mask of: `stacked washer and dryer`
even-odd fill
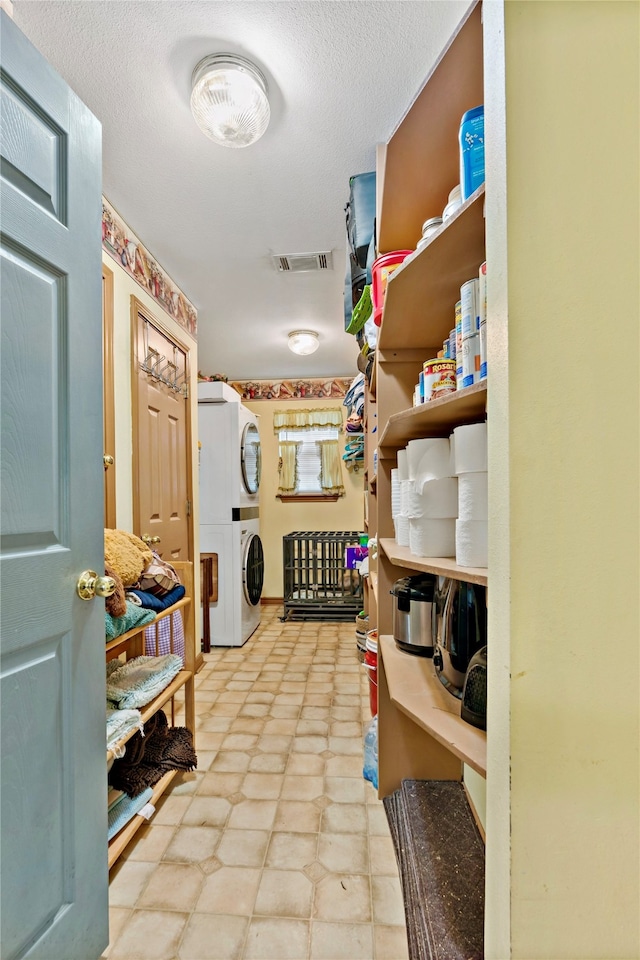
[[[260,600],[264,577],[264,557],[259,532],[259,491],[261,463],[258,417],[242,405],[239,394],[225,382],[199,382],[198,387],[198,423],[200,447],[200,552],[218,554],[218,600],[209,606],[210,641],[212,646],[234,647],[243,645],[260,623]]]

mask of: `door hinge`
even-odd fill
[[[186,503],[186,513],[187,517],[191,516],[192,506],[191,500],[187,498]]]

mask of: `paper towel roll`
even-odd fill
[[[448,477],[443,479],[427,481],[422,488],[422,493],[418,492],[415,485],[408,495],[408,517],[413,518],[454,518],[458,516],[458,480],[454,477]]]
[[[461,425],[454,430],[455,458],[455,472],[458,476],[463,473],[487,471],[487,423]]]
[[[422,557],[455,557],[455,519],[440,519],[418,518],[409,520],[409,544],[412,555]]]
[[[487,544],[488,534],[488,522],[482,521],[455,520],[455,551],[456,561],[460,566],[477,567],[488,567],[488,548]]]
[[[452,476],[450,465],[450,447],[448,438],[430,438],[422,440],[410,441],[408,446],[409,458],[409,477],[415,481],[418,492],[422,492],[422,487],[425,482]],[[412,444],[420,445],[412,448]]]
[[[400,497],[399,501],[400,505],[400,514],[398,515],[408,518],[409,516],[409,505],[411,496],[414,489],[414,482],[411,480],[401,480],[399,485],[400,487]]]
[[[488,474],[484,472],[461,474],[458,480],[458,516],[460,520],[475,521],[488,521]]]
[[[400,516],[396,518],[396,541],[399,546],[409,546],[410,534],[410,529],[409,527],[410,521],[408,517]]]
[[[408,454],[406,448],[397,451],[398,477],[398,481],[409,479]]]
[[[395,517],[399,515],[401,510],[400,495],[400,482],[398,478],[398,470],[394,468],[390,471],[391,477],[391,509],[392,517]]]

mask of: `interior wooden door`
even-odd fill
[[[189,349],[183,344],[179,343],[147,312],[136,298],[132,298],[132,311],[134,346],[133,352],[134,492],[134,532],[148,542],[166,560],[191,560],[191,478],[189,406],[187,396],[189,365]]]
[[[104,527],[116,528],[115,437],[114,381],[113,348],[113,319],[114,315],[113,294],[113,272],[102,264],[102,318],[103,340],[103,375],[104,391],[103,414],[104,514]]]

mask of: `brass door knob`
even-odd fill
[[[110,466],[114,466],[114,457],[110,455],[105,454],[103,457],[103,462],[105,469]]]
[[[157,536],[150,537],[147,533],[141,536],[142,541],[146,543],[149,546],[161,542],[161,537]]]
[[[105,576],[98,576],[95,571],[87,570],[80,575],[77,584],[77,593],[80,598],[84,600],[92,600],[95,596],[106,597],[110,596],[116,591],[116,583],[113,578]]]

